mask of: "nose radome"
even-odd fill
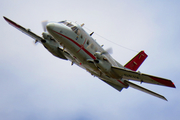
[[[54,27],[54,23],[48,23],[46,26],[46,27],[49,33],[50,32],[52,31]]]

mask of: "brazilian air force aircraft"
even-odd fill
[[[34,33],[29,29],[27,29],[5,17],[3,18],[11,25],[27,35],[31,37],[35,40],[35,43],[39,42],[51,53],[55,56],[61,59],[71,61],[71,65],[75,64],[84,69],[94,76],[98,77],[98,78],[111,86],[120,92],[124,88],[128,88],[129,86],[162,99],[168,101],[165,97],[159,94],[152,91],[130,82],[131,80],[136,81],[158,85],[170,87],[175,88],[174,84],[171,80],[150,75],[138,72],[136,72],[139,67],[147,57],[147,54],[143,51],[141,51],[133,58],[126,64],[124,66],[119,63],[114,59],[112,58],[108,52],[108,50],[104,50],[92,37],[93,32],[89,35],[83,28],[84,24],[80,25],[76,23],[65,20],[66,21],[54,22],[50,22],[46,21],[42,22],[44,30],[41,37]]]

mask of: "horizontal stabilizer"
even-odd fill
[[[123,67],[125,67],[134,71],[136,71],[144,61],[147,57],[148,55],[143,51],[140,52],[133,58]]]
[[[173,82],[171,80],[167,79],[154,76],[145,74],[138,72],[133,71],[122,68],[116,67],[112,67],[112,70],[120,76],[118,77],[125,79],[138,81],[142,83],[142,82],[145,83],[149,83],[159,85],[170,87],[176,88],[175,87],[175,86]]]
[[[142,87],[135,84],[131,82],[127,81],[126,82],[129,86],[133,88],[141,91],[149,94],[162,99],[167,101],[167,99],[163,96],[159,94],[154,92]]]

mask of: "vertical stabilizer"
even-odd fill
[[[128,62],[124,67],[125,67],[134,71],[136,71],[144,61],[147,57],[148,56],[144,51],[140,51],[137,55]]]

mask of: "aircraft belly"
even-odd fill
[[[120,80],[111,78],[101,77],[100,78],[100,79],[114,88],[119,91],[120,91],[124,88],[128,88],[129,86],[125,84]]]
[[[109,77],[104,74],[100,74],[96,71],[91,71],[90,73],[95,76],[96,76],[100,79],[107,83],[109,83],[109,85],[111,85],[113,87],[112,85],[119,86],[121,88],[127,88],[130,86],[128,84],[124,83],[124,81],[120,79],[116,79],[112,78]],[[115,86],[114,88],[116,89]]]
[[[80,39],[80,38],[77,40],[71,38],[74,38],[73,34],[71,37],[70,34],[67,38],[67,35],[54,31],[54,33],[51,33],[56,40],[61,44],[64,49],[68,51],[72,57],[73,58],[72,61],[73,62],[79,66],[86,69],[89,72],[93,75],[96,76],[102,80],[106,81],[106,83],[109,83],[112,87],[112,85],[119,86],[121,87],[119,88],[126,88],[128,87],[123,81],[119,80],[119,77],[111,71],[112,72],[105,73],[99,70],[98,68],[93,62],[96,58],[93,53],[91,53],[92,51],[87,50],[84,45],[85,45],[86,40]],[[113,62],[111,61],[113,64],[113,65],[117,66],[113,59]],[[109,75],[110,73],[110,77]],[[109,59],[109,56],[108,57]],[[89,60],[91,61],[88,61]]]

